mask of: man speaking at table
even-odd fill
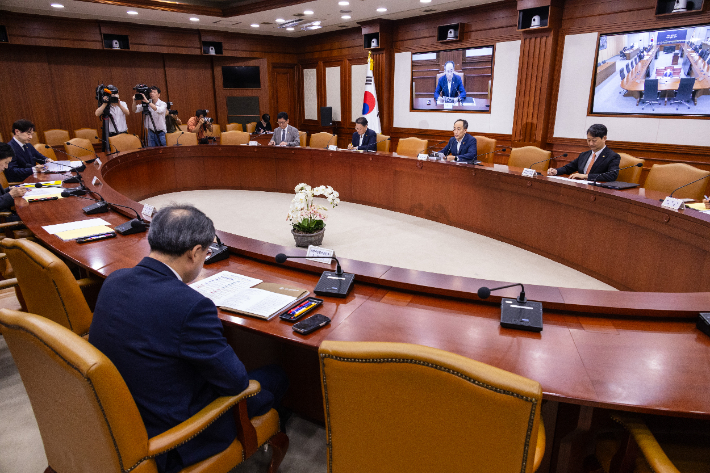
[[[355,130],[352,137],[352,143],[348,145],[348,149],[352,149],[372,151],[377,151],[377,134],[375,131],[368,128],[368,120],[364,117],[360,117],[356,120]]]
[[[467,133],[468,121],[461,119],[455,121],[453,129],[454,137],[451,138],[445,148],[438,153],[441,160],[450,155],[454,155],[454,160],[458,162],[471,163],[475,164],[475,160],[477,155],[477,140],[472,136]]]
[[[466,92],[461,78],[454,73],[454,61],[447,61],[445,64],[445,74],[439,78],[436,89],[433,97],[438,100],[440,96],[456,98],[458,96],[462,102],[466,97]]]
[[[289,384],[281,368],[271,365],[248,373],[223,334],[222,325],[213,302],[187,285],[200,273],[215,236],[214,223],[203,213],[190,205],[174,205],[160,210],[153,218],[148,236],[151,252],[136,267],[113,272],[105,281],[99,295],[89,335],[90,342],[112,361],[125,381],[136,403],[150,438],[166,431],[191,417],[218,397],[235,395],[247,388],[250,378],[261,383],[261,392],[247,400],[249,417],[262,415],[278,405]],[[159,471],[172,473],[225,450],[236,438],[237,431],[233,415],[228,413],[221,416],[205,430],[186,443],[156,458]]]
[[[559,168],[549,168],[547,173],[552,176],[569,174],[569,178],[574,179],[605,182],[616,180],[618,176],[620,157],[617,153],[606,147],[607,131],[606,125],[598,124],[593,124],[587,131],[587,143],[591,150],[582,153],[573,161]]]

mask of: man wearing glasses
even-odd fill
[[[289,125],[289,119],[286,112],[279,112],[277,116],[277,121],[278,127],[274,132],[271,141],[269,141],[268,145],[289,146],[299,146],[300,144],[299,131],[294,127]]]
[[[472,136],[467,133],[468,121],[459,118],[454,124],[453,131],[454,135],[449,141],[445,148],[439,152],[439,158],[443,159],[449,156],[453,156],[453,161],[475,164],[477,153],[477,140]]]

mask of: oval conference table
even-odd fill
[[[304,148],[207,145],[153,148],[100,157],[82,173],[87,187],[110,202],[142,210],[141,199],[172,192],[216,188],[292,193],[298,183],[333,185],[343,200],[393,210],[477,232],[554,259],[619,288],[619,292],[525,285],[527,299],[543,302],[544,330],[539,334],[500,327],[500,297],[517,297],[519,289],[513,288],[494,293],[485,303],[475,295],[480,286],[496,287],[507,283],[434,274],[341,258],[342,270],[355,274],[355,286],[346,299],[327,298],[319,311],[333,320],[331,324],[305,337],[292,331],[292,324],[276,318],[266,321],[220,311],[228,340],[249,369],[268,362],[279,362],[288,373],[292,384],[285,403],[304,415],[323,420],[317,351],[322,340],[386,341],[416,343],[453,352],[541,382],[547,404],[555,406],[557,422],[546,419],[551,448],[570,453],[576,432],[588,430],[592,413],[607,409],[710,419],[710,339],[694,326],[698,313],[710,309],[710,217],[694,210],[672,211],[661,208],[658,194],[640,189],[617,191],[543,177],[522,177],[521,170],[499,165],[473,165],[415,160],[384,153],[365,153]],[[17,211],[25,223],[48,248],[103,278],[118,269],[135,266],[149,251],[146,233],[81,244],[49,235],[41,226],[89,218],[80,210],[92,202],[75,196],[53,201],[29,203],[16,198]],[[205,266],[200,278],[226,270],[272,282],[279,282],[313,291],[322,270],[335,268],[301,259],[279,265],[273,261],[276,253],[303,254],[303,250],[275,245],[219,231],[218,235],[230,249],[230,259]],[[100,216],[115,226],[135,216],[126,208],[118,208]],[[558,453],[557,471],[564,471],[564,454]],[[58,175],[41,175],[28,180],[57,179]],[[213,205],[240,205],[234,202],[217,202]],[[561,420],[576,419],[570,427]]]

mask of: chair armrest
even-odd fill
[[[13,279],[0,280],[0,290],[5,289],[12,287],[17,286],[17,279],[15,278],[11,278]]]
[[[621,424],[630,434],[636,443],[644,458],[653,471],[657,473],[680,473],[667,456],[657,441],[653,434],[642,420],[637,418],[617,416],[612,416],[613,419]]]
[[[11,222],[6,222],[0,223],[0,229],[10,228],[20,226],[24,226],[24,222],[20,221],[13,221]]]
[[[534,453],[533,466],[533,472],[537,471],[541,463],[544,456],[546,445],[546,436],[545,429],[542,417],[540,419],[537,437],[536,449]]]
[[[250,379],[248,388],[236,396],[229,396],[219,397],[190,418],[165,432],[149,439],[148,444],[148,454],[151,458],[185,443],[200,433],[234,405],[242,401],[246,402],[247,398],[253,396],[259,392],[261,388],[258,382]]]

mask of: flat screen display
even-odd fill
[[[261,88],[260,77],[260,66],[223,66],[222,68],[223,88],[227,89],[242,88],[247,88],[256,89]]]
[[[625,33],[600,36],[593,78],[594,83],[591,108],[591,114],[637,115],[710,116],[710,30],[709,25]]]
[[[490,106],[494,50],[493,46],[418,53],[412,54],[412,110],[431,110],[465,112],[489,112]]]

